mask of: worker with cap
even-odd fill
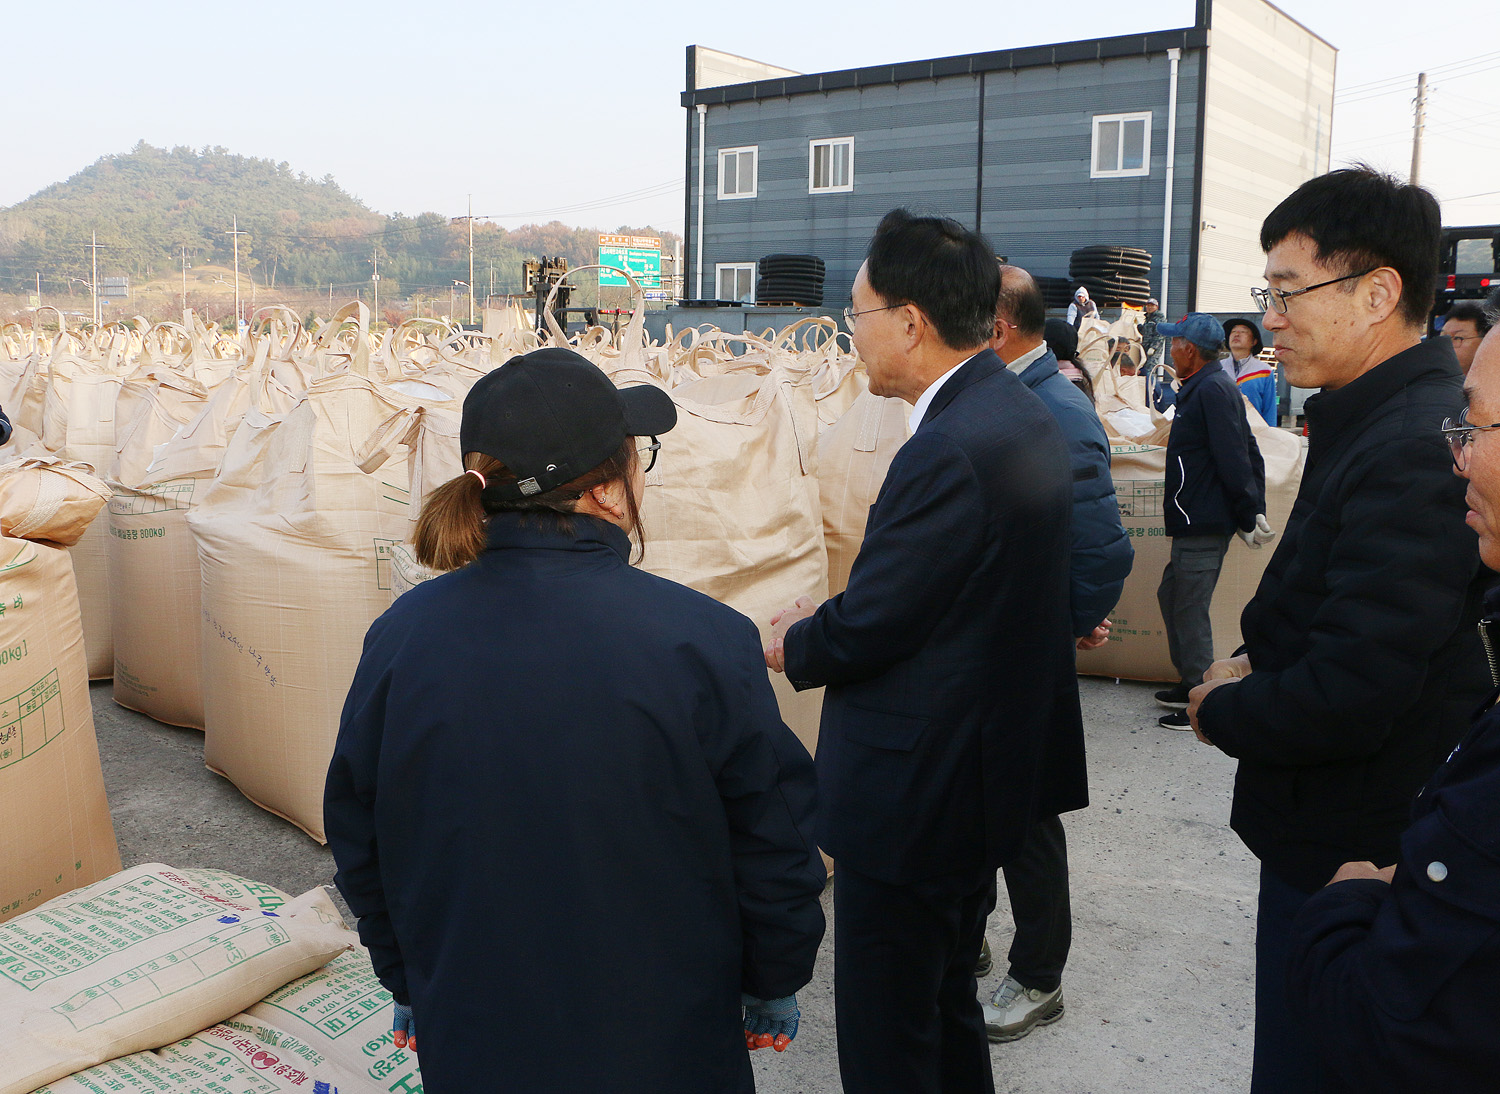
[[[408,591],[370,628],[344,709],[327,782],[324,814],[337,877],[382,984],[396,999],[396,1045],[418,1049],[427,1094],[550,1090],[750,1094],[755,1089],[747,1048],[785,1049],[798,1030],[795,992],[809,981],[825,924],[819,901],[827,876],[811,834],[816,779],[810,756],[781,720],[752,622],[713,599],[631,566],[645,477],[677,415],[671,397],[653,385],[617,389],[598,368],[567,348],[545,348],[515,359],[477,381],[464,401],[460,440],[465,471],[428,497],[413,537],[418,560],[445,573]]]
[[[1160,726],[1176,730],[1191,729],[1186,713],[1191,688],[1199,684],[1214,658],[1210,606],[1229,541],[1237,532],[1252,549],[1271,541],[1275,534],[1266,520],[1264,463],[1250,428],[1239,391],[1218,363],[1225,349],[1225,328],[1208,313],[1189,313],[1181,322],[1159,324],[1158,331],[1170,340],[1170,351],[1180,385],[1167,446],[1163,506],[1165,533],[1172,538],[1171,551],[1157,594],[1167,635],[1170,657],[1180,679],[1175,686],[1156,693],[1156,702],[1171,711],[1159,719]]]
[[[1251,320],[1234,318],[1223,323],[1229,351],[1223,359],[1223,368],[1267,425],[1278,425],[1277,402],[1277,379],[1274,365],[1261,357],[1264,347],[1260,330]]]

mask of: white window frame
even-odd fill
[[[853,191],[855,174],[855,141],[853,136],[809,140],[809,159],[808,192],[812,194],[845,193]],[[845,185],[836,185],[821,187],[815,186],[814,176],[816,157],[816,150],[820,147],[832,147],[844,144],[848,149],[848,174],[849,182]]]
[[[1145,177],[1150,175],[1152,130],[1152,111],[1094,115],[1092,122],[1092,134],[1089,163],[1091,178]],[[1113,170],[1101,170],[1097,168],[1100,146],[1100,133],[1102,125],[1113,122],[1120,122],[1116,150],[1116,162],[1122,164],[1126,125],[1138,121],[1144,123],[1143,156],[1142,166],[1138,168],[1120,168]]]
[[[719,149],[718,157],[719,170],[718,177],[718,192],[717,196],[719,200],[735,200],[755,198],[758,192],[758,172],[759,162],[758,145]],[[725,171],[725,161],[728,156],[733,155],[738,157],[747,152],[752,158],[752,169],[749,191],[737,190],[733,193],[725,193],[723,186]],[[739,165],[737,162],[737,182],[741,182]]]
[[[722,278],[725,273],[731,271],[737,273],[741,271],[749,271],[750,277],[750,283],[749,302],[754,304],[757,279],[757,263],[753,262],[746,263],[715,263],[715,299],[740,301],[744,298],[740,296],[729,297],[722,294]]]

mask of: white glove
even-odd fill
[[[1238,531],[1237,534],[1246,544],[1250,549],[1258,549],[1263,545],[1272,541],[1277,534],[1270,526],[1264,514],[1260,514],[1255,517],[1256,527],[1250,531]]]

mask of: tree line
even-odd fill
[[[228,234],[237,223],[240,269],[268,289],[349,291],[369,284],[378,261],[381,296],[448,293],[456,281],[469,281],[469,229],[466,221],[434,213],[381,215],[341,188],[331,175],[318,180],[293,170],[288,163],[233,154],[223,147],[158,149],[141,141],[129,153],[105,156],[74,176],[0,212],[0,292],[25,293],[41,275],[44,292],[93,275],[91,244],[97,234],[100,277],[126,275],[137,282],[176,274],[182,263],[230,265],[236,237]],[[573,228],[558,222],[510,230],[478,220],[473,233],[475,295],[521,291],[521,262],[540,255],[563,256],[574,267],[595,261],[599,228]],[[679,237],[647,227],[618,226],[613,233],[661,236],[667,254]]]

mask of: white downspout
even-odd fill
[[[695,299],[703,300],[703,241],[704,219],[705,157],[706,123],[707,105],[700,102],[697,106],[698,120],[698,159],[697,229],[695,235],[696,262],[695,287]]]
[[[1170,315],[1168,297],[1171,260],[1170,256],[1174,177],[1178,74],[1181,51],[1178,47],[1167,50],[1170,65],[1165,180],[1163,239],[1161,251],[1160,308],[1164,314]]]

